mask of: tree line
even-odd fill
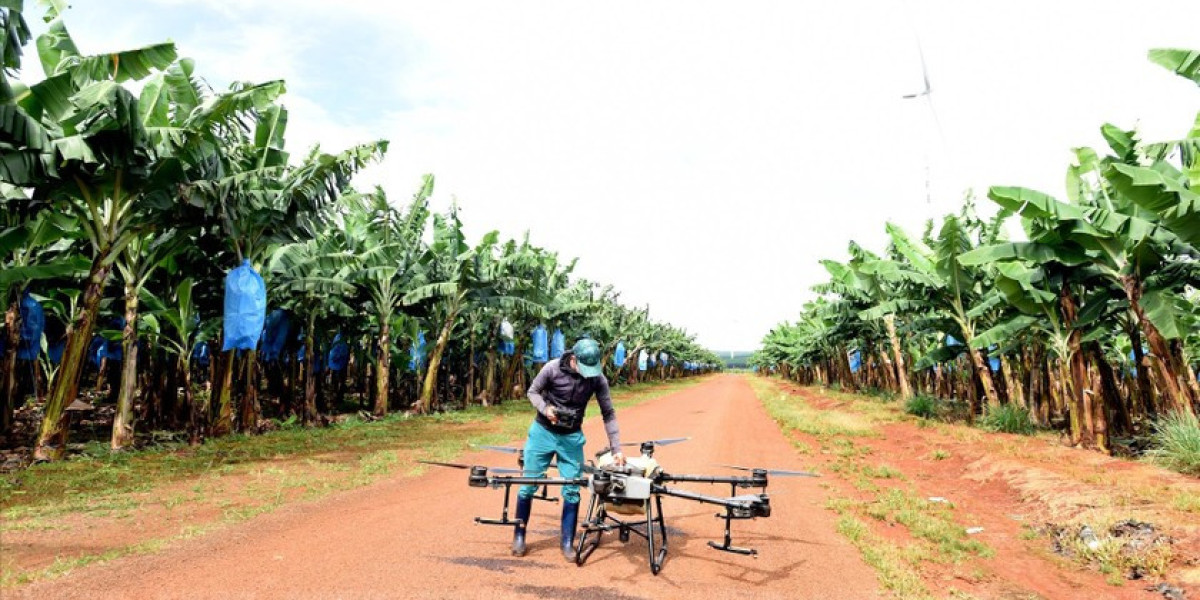
[[[571,276],[575,263],[523,239],[502,241],[495,230],[470,243],[454,205],[441,214],[430,210],[435,178],[426,175],[409,201],[394,204],[382,188],[362,192],[351,187],[351,176],[385,156],[387,141],[373,141],[331,154],[319,148],[294,156],[284,147],[288,120],[284,81],[236,84],[214,91],[170,42],[91,56],[78,50],[62,19],[63,0],[45,1],[48,30],[35,41],[45,79],[26,85],[23,49],[32,39],[20,0],[0,4],[0,201],[5,207],[0,229],[0,289],[6,309],[0,344],[0,433],[12,430],[14,410],[28,400],[44,407],[34,458],[44,461],[63,457],[75,407],[86,375],[98,391],[108,382],[115,408],[110,446],[119,450],[136,444],[135,432],[157,429],[186,430],[192,442],[237,431],[254,433],[264,417],[293,418],[318,425],[350,395],[376,417],[401,408],[421,413],[515,397],[544,356],[529,334],[555,332],[553,343],[589,336],[602,342],[606,373],[617,382],[677,377],[709,371],[720,362],[684,330],[649,318],[648,307],[625,307],[614,288]],[[230,317],[234,297],[256,304],[248,319]],[[231,343],[231,326],[257,324],[246,342]]]
[[[881,389],[909,399],[914,393],[966,402],[968,419],[1007,404],[1024,409],[1038,425],[1063,427],[1073,444],[1111,451],[1115,439],[1130,439],[1161,415],[1176,414],[1192,420],[1200,405],[1200,292],[1200,115],[1181,138],[1147,143],[1134,132],[1107,123],[1100,128],[1108,149],[1077,148],[1066,172],[1065,199],[1022,187],[991,186],[986,197],[999,208],[994,218],[981,218],[970,195],[959,212],[928,223],[919,237],[889,222],[887,249],[877,254],[851,241],[848,261],[822,261],[831,279],[813,288],[821,295],[804,306],[798,320],[780,324],[765,336],[752,364],[806,383],[836,384],[852,390]],[[1149,59],[1200,85],[1200,52],[1174,49],[1150,50]],[[1024,239],[1010,239],[1005,224],[1018,218]]]

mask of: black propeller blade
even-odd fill
[[[424,464],[439,466],[461,469],[470,469],[472,466],[461,464],[444,462],[421,460],[417,460],[416,462]]]
[[[471,469],[472,465],[434,461],[419,460],[415,462],[425,464],[460,469]],[[503,467],[486,467],[489,473],[508,474],[523,473],[523,470]]]
[[[658,446],[663,446],[685,441],[691,439],[688,437],[682,437],[680,438],[669,438],[654,440],[648,440],[644,442],[627,442],[620,444],[621,446],[628,447],[640,446],[645,443],[649,443]]]
[[[820,475],[815,473],[800,471],[781,470],[775,469],[757,469],[748,467],[724,464],[720,464],[720,466],[737,470],[748,471],[752,472],[756,470],[761,470],[772,476],[792,476],[815,477],[820,477]]]

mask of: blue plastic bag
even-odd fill
[[[94,335],[89,345],[88,358],[94,366],[99,367],[101,363],[107,356],[107,349],[108,345],[105,339],[99,335]]]
[[[499,348],[500,353],[506,356],[512,356],[515,352],[515,341],[509,340],[501,339],[499,343]]]
[[[40,346],[45,324],[44,311],[39,302],[32,297],[27,290],[22,296],[19,309],[21,321],[20,328],[20,340],[17,352],[17,358],[21,360],[35,360],[40,352]]]
[[[48,345],[48,357],[51,363],[56,365],[60,363],[63,354],[65,350],[66,340],[60,340]]]
[[[555,359],[561,357],[565,351],[565,337],[560,329],[556,329],[551,338],[549,359]]]
[[[855,351],[850,354],[849,359],[849,363],[850,369],[852,373],[857,373],[861,366],[861,356],[858,351]]]
[[[290,328],[290,319],[287,311],[280,309],[275,309],[265,318],[261,352],[263,360],[269,362],[280,358],[288,337]]]
[[[192,353],[191,363],[200,367],[207,367],[210,363],[211,358],[208,344],[205,342],[199,341],[193,346]]]
[[[619,341],[615,350],[613,359],[615,367],[622,368],[626,361],[626,349],[623,341]]]
[[[648,355],[646,351],[642,350],[639,355],[638,360],[638,367],[639,371],[646,371],[648,367]]]
[[[546,362],[549,357],[547,330],[544,325],[539,325],[532,331],[532,351],[531,360],[534,362]]]
[[[424,367],[426,351],[426,338],[423,330],[418,332],[418,338],[416,343],[410,346],[410,353],[409,370],[414,371]]]
[[[317,374],[321,373],[324,368],[324,362],[322,354],[319,349],[314,351],[314,359],[312,367],[312,373]],[[305,363],[306,345],[302,345],[297,352],[297,362],[301,364]]]
[[[123,359],[123,345],[119,338],[116,340],[111,340],[107,342],[107,348],[105,352],[105,356],[110,363],[115,362],[121,362]],[[114,318],[111,323],[113,330],[121,331],[125,328],[126,322],[123,316]]]
[[[667,353],[663,352],[659,354],[659,360],[662,365],[666,366],[669,360],[669,356]]]
[[[343,370],[347,367],[350,351],[348,344],[341,339],[341,335],[339,332],[335,337],[331,348],[328,353],[327,361],[328,367],[331,371],[339,372]]]
[[[266,290],[263,280],[250,264],[250,260],[243,260],[242,265],[230,271],[225,280],[223,351],[255,349],[264,328],[266,313]]]

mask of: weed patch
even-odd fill
[[[843,514],[837,522],[837,531],[851,542],[860,552],[867,563],[875,569],[881,585],[892,592],[896,598],[904,600],[924,600],[932,597],[915,569],[905,560],[904,553],[898,546],[872,533],[867,525],[854,517]]]
[[[931,419],[937,416],[937,406],[936,401],[933,397],[922,395],[915,395],[908,399],[905,405],[905,412],[910,415],[925,419]]]
[[[980,427],[988,431],[1027,435],[1034,434],[1036,428],[1027,409],[1013,404],[1007,404],[988,408],[985,413],[978,421]]]
[[[1182,412],[1176,412],[1163,417],[1155,424],[1152,439],[1154,448],[1148,453],[1153,461],[1167,468],[1190,475],[1200,475],[1200,420],[1194,415]]]

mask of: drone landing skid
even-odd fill
[[[550,497],[549,494],[547,485],[543,485],[538,493],[533,496],[533,499],[537,500],[541,500],[554,503],[560,502],[558,497]]]
[[[733,546],[730,545],[730,540],[727,539],[723,545],[717,543],[713,541],[707,542],[708,546],[714,549],[737,554],[752,556],[757,558],[757,550],[750,548],[745,548]]]
[[[519,527],[525,524],[521,519],[508,519],[511,493],[511,485],[505,485],[504,505],[503,506],[501,519],[478,517],[474,518],[475,524]]]
[[[583,566],[587,559],[599,545],[602,533],[617,529],[620,541],[627,542],[632,533],[647,540],[649,564],[652,574],[657,575],[661,570],[667,554],[667,533],[663,515],[661,497],[657,496],[644,502],[645,520],[633,521],[621,520],[610,515],[598,495],[593,494],[587,516],[582,526],[583,531],[578,540],[576,550],[576,566]],[[644,527],[646,532],[641,531],[636,527]]]

